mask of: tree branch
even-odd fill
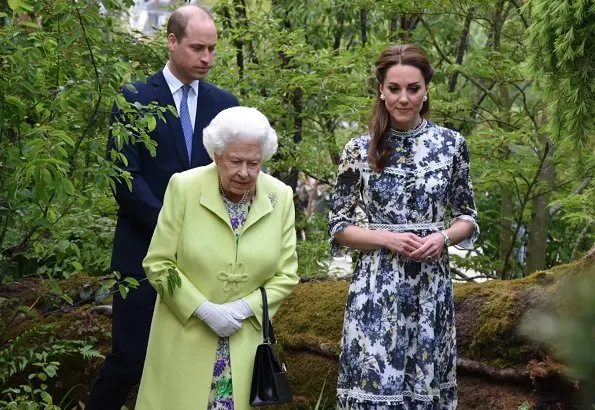
[[[488,364],[464,358],[457,358],[457,368],[462,371],[481,375],[492,379],[510,382],[515,382],[530,383],[529,371],[525,369],[504,368],[504,369],[494,367]]]
[[[525,28],[525,29],[529,27],[531,25],[523,14],[521,9],[521,5],[519,4],[518,0],[510,0],[510,1],[515,7],[522,21]]]
[[[534,132],[538,132],[539,127],[536,119],[529,109],[525,92],[525,89],[529,87],[532,83],[532,80],[530,80],[525,82],[522,87],[518,86],[515,82],[511,82],[511,85],[517,89],[518,94],[513,96],[512,101],[516,101],[517,95],[522,95],[523,106],[525,111],[527,115],[530,119],[533,125]]]
[[[519,232],[522,225],[522,220],[525,208],[529,202],[528,198],[533,188],[536,185],[545,163],[545,162],[550,150],[550,145],[546,143],[543,154],[540,158],[539,166],[532,180],[529,184],[526,192],[525,197],[520,203],[520,208],[518,213],[519,217],[517,221],[515,230],[513,234],[513,240],[508,250],[502,267],[501,274],[501,279],[506,279],[506,273],[508,269],[509,265],[509,261],[511,256],[514,249],[514,238],[516,238]]]
[[[577,257],[580,247],[582,243],[585,239],[591,227],[591,224],[587,223],[583,226],[583,227],[581,231],[578,236],[574,242],[574,246],[573,246],[570,258],[570,261],[573,261],[577,259]]]
[[[450,65],[454,65],[450,59],[444,52],[440,46],[433,31],[430,26],[425,20],[424,18],[420,17],[419,20],[428,32],[431,41],[437,51],[441,57]],[[453,68],[462,75],[468,81],[485,93],[494,103],[498,104],[497,98],[493,95],[489,89],[488,89],[477,80],[466,73],[460,69],[460,67]]]
[[[99,108],[102,98],[100,78],[94,55],[93,50],[89,41],[79,8],[77,6],[77,0],[72,0],[73,7],[76,11],[79,23],[83,32],[87,48],[89,51],[91,62],[93,66],[95,75],[95,80],[98,98],[94,105],[91,116],[90,116],[84,131],[77,140],[73,149],[70,162],[70,173],[71,177],[75,171],[75,161],[82,143],[85,139],[90,130],[91,126],[94,122],[99,110]]]
[[[571,197],[576,195],[580,195],[590,184],[592,180],[592,176],[587,176],[587,177],[583,179],[583,180],[577,189],[571,194],[568,196]],[[562,205],[557,205],[557,206],[550,208],[549,212],[550,216],[551,217],[557,213],[562,207]]]
[[[457,55],[455,62],[458,66],[462,64],[467,44],[470,29],[470,25],[473,19],[473,16],[475,12],[475,7],[471,7],[466,17],[463,25],[463,29],[460,36],[459,45]],[[451,94],[455,91],[458,80],[459,71],[454,71],[451,76],[448,87],[448,90]]]

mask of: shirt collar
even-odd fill
[[[163,70],[163,74],[170,89],[172,95],[180,89],[184,84],[173,74],[169,68],[169,60]],[[199,80],[194,80],[189,84],[195,92],[195,95],[198,95]]]

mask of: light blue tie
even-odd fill
[[[189,165],[191,162],[192,149],[193,139],[193,129],[187,102],[188,98],[189,91],[191,88],[191,86],[186,84],[182,86],[183,95],[181,101],[180,107],[180,111],[179,115],[184,135],[188,155]]]

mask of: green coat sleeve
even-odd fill
[[[185,197],[182,177],[178,174],[174,174],[169,181],[155,231],[152,238],[147,255],[143,261],[143,267],[152,286],[158,290],[160,283],[165,291],[159,296],[160,303],[165,303],[175,315],[182,324],[186,324],[200,304],[207,300],[203,294],[193,285],[184,273],[177,267],[177,247],[181,230],[185,215]],[[175,288],[172,296],[168,293],[167,276],[172,269],[176,271],[181,281],[181,286]]]
[[[283,225],[280,257],[276,272],[273,277],[266,281],[263,286],[266,290],[269,308],[269,316],[271,317],[275,314],[284,298],[288,296],[294,288],[299,282],[299,277],[297,273],[298,263],[296,249],[295,214],[293,199],[293,193],[290,187],[286,187],[284,200]],[[259,288],[244,298],[248,303],[254,312],[254,316],[250,318],[252,324],[258,328],[262,328],[262,298]]]

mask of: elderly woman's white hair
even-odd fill
[[[264,161],[268,160],[276,153],[278,145],[277,135],[275,131],[271,126],[266,116],[256,109],[250,107],[236,106],[221,111],[210,123],[203,131],[203,144],[210,157],[214,160],[216,155],[221,155],[229,145],[239,140],[250,142],[259,143],[261,147],[261,151]]]

